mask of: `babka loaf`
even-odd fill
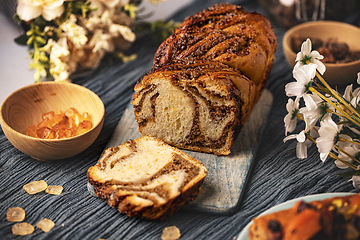
[[[271,69],[277,44],[276,39],[269,21],[262,15],[255,13],[249,13],[240,7],[228,4],[218,4],[190,17],[175,30],[171,36],[162,43],[155,54],[153,67],[136,85],[132,103],[134,107],[135,116],[139,126],[139,130],[142,135],[153,135],[176,147],[220,155],[229,155],[231,146],[259,98],[264,88]]]
[[[299,201],[291,208],[255,218],[249,229],[249,240],[285,240],[289,239],[294,240],[353,240],[360,239],[360,195],[356,194],[342,197],[335,197],[324,200],[307,203],[303,201]]]
[[[198,161],[180,150],[169,145],[157,138],[150,136],[144,136],[124,143],[114,148],[107,149],[96,165],[89,168],[87,172],[87,176],[90,184],[94,186],[94,191],[96,195],[106,201],[112,207],[117,207],[119,211],[133,217],[137,216],[146,219],[164,219],[171,215],[187,202],[194,199],[200,192],[200,188],[207,174],[207,169]]]

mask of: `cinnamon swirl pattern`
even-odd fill
[[[96,195],[106,201],[112,207],[117,207],[119,211],[126,214],[131,217],[140,217],[146,219],[164,219],[171,215],[187,202],[193,199],[199,194],[201,186],[206,176],[207,170],[201,163],[178,149],[172,147],[155,137],[146,136],[133,140],[131,140],[114,148],[107,149],[96,165],[89,168],[87,174],[90,184],[94,186],[94,191]]]

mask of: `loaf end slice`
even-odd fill
[[[249,116],[257,100],[256,86],[243,75],[226,65],[216,62],[200,62],[185,63],[179,62],[155,68],[145,75],[135,87],[135,92],[132,103],[141,134],[155,136],[175,147],[195,151],[225,155],[230,154],[230,149],[240,130]],[[234,86],[234,82],[241,82],[241,91]]]

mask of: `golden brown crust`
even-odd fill
[[[252,81],[263,90],[272,65],[277,45],[276,37],[272,29],[270,22],[263,16],[254,12],[250,13],[238,6],[227,4],[217,4],[188,18],[176,29],[172,35],[161,44],[154,56],[154,65],[160,65],[181,59],[181,60],[202,59],[215,60],[227,64],[232,67],[238,69],[243,73]]]

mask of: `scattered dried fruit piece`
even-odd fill
[[[34,181],[23,186],[23,188],[27,193],[31,194],[35,194],[39,192],[43,191],[48,187],[47,183],[43,180],[39,180],[41,181]]]
[[[175,240],[180,238],[181,234],[179,229],[175,226],[169,226],[171,227],[166,227],[163,231],[163,233],[161,237],[162,240]]]
[[[22,235],[20,236],[28,235],[34,232],[34,228],[31,224],[24,222],[20,223],[18,223],[14,225],[13,224],[12,231],[13,235]]]
[[[41,229],[45,232],[47,232],[51,230],[55,225],[56,224],[52,221],[46,218],[45,218],[38,222],[38,224],[36,226]]]
[[[7,220],[11,222],[20,222],[24,220],[25,216],[25,211],[20,207],[15,207],[13,208],[9,208],[6,215],[7,216]]]
[[[62,193],[63,189],[63,187],[58,185],[49,185],[46,189],[46,193],[54,195],[60,195]]]

